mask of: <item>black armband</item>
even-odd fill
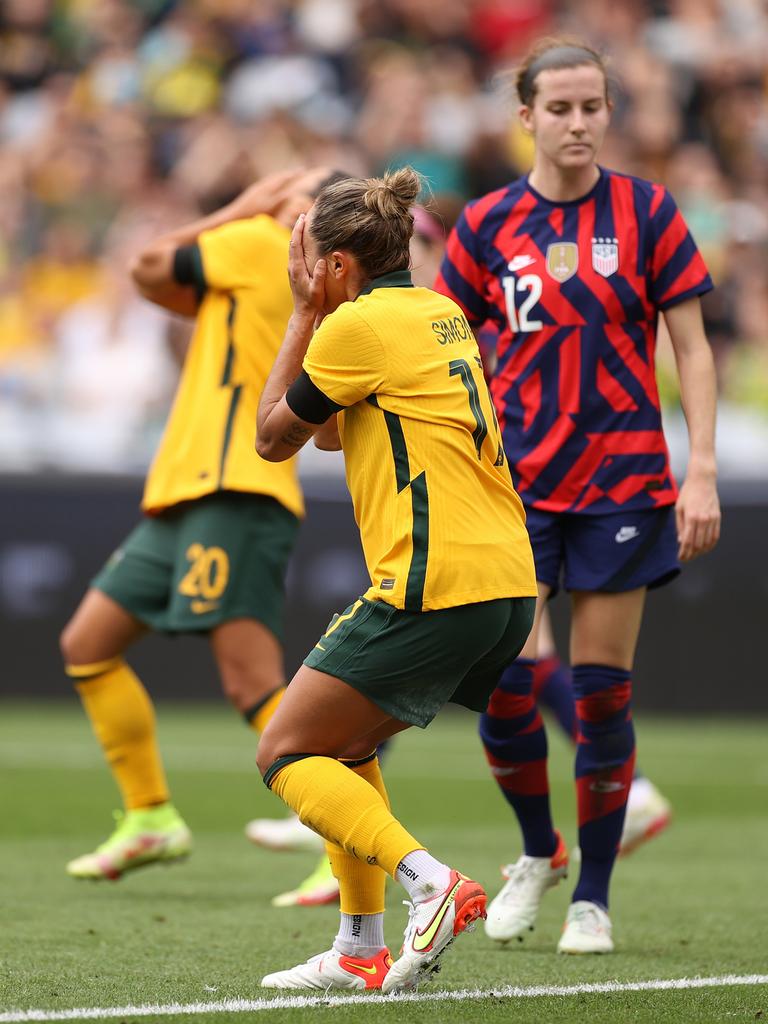
[[[286,393],[286,401],[294,415],[308,423],[319,425],[324,423],[333,414],[344,408],[327,397],[313,382],[306,371],[302,370],[297,378]]]
[[[207,289],[199,246],[195,243],[179,247],[175,250],[173,262],[173,277],[178,284],[187,285],[194,287],[198,302],[201,301]]]

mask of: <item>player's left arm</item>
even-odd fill
[[[705,335],[699,297],[691,297],[667,309],[663,313],[674,351],[680,382],[681,401],[687,424],[689,437],[689,462],[676,506],[676,515],[680,560],[688,561],[713,549],[720,536],[721,515],[716,483],[715,430],[717,395],[716,373],[711,349]]]

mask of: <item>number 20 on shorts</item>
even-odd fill
[[[222,548],[215,546],[206,548],[201,543],[192,543],[186,551],[186,558],[192,563],[179,584],[178,592],[184,596],[212,600],[219,598],[225,590],[229,576],[229,560],[227,554]]]

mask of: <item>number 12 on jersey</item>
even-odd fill
[[[502,284],[504,289],[507,313],[510,326],[513,333],[538,331],[542,329],[543,325],[542,321],[529,319],[529,313],[541,297],[543,288],[542,281],[538,275],[532,274],[527,274],[519,277],[511,276],[502,277]],[[529,293],[522,298],[524,292]]]

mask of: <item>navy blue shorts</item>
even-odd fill
[[[537,580],[550,586],[554,596],[562,582],[567,591],[625,592],[643,587],[655,588],[668,582],[680,573],[677,534],[673,505],[662,509],[591,514],[555,513],[526,508],[527,524],[534,555]]]

